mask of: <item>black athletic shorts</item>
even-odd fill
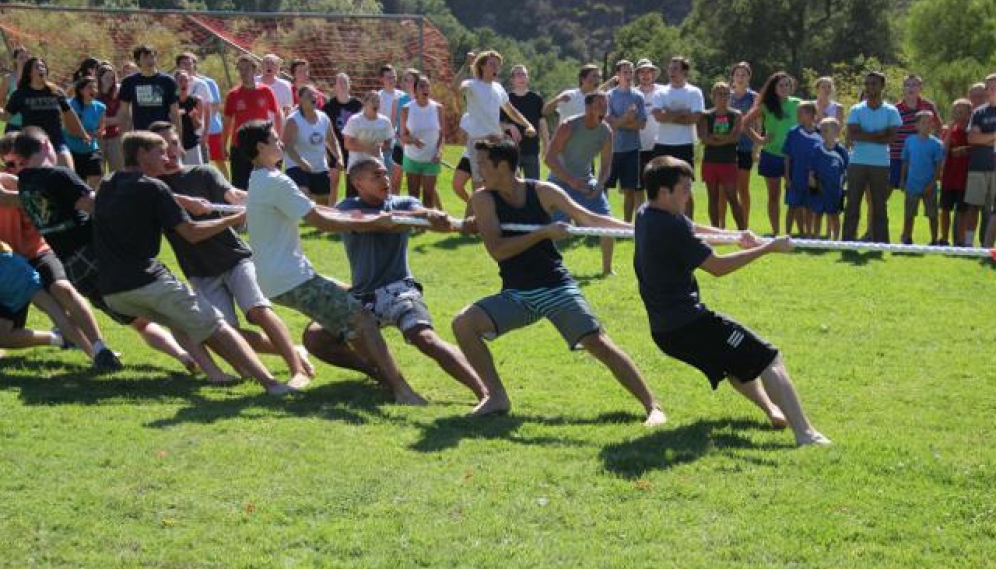
[[[940,193],[939,205],[941,209],[948,212],[955,211],[960,211],[963,209],[964,199],[964,191],[942,190]]]
[[[13,323],[13,330],[19,330],[25,328],[31,303],[29,302],[17,311],[12,311],[0,304],[0,319],[8,320]]]
[[[653,149],[649,150],[641,150],[639,157],[639,173],[637,189],[641,190],[644,189],[643,180],[643,176],[647,165],[656,155],[655,151]]]
[[[404,159],[404,151],[402,145],[394,145],[392,149],[392,160],[394,164],[400,167],[402,166]]]
[[[769,366],[773,363],[779,352],[776,348],[742,325],[720,314],[708,312],[703,316],[683,327],[673,331],[654,333],[653,338],[658,347],[665,353],[698,369],[704,373],[715,391],[722,379],[731,376],[743,382],[753,381]]]
[[[85,154],[71,153],[74,164],[74,169],[77,175],[85,181],[87,177],[94,176],[103,176],[104,173],[103,168],[104,158],[101,150],[97,150]]]
[[[455,170],[464,172],[469,175],[472,174],[470,162],[468,157],[463,156],[458,163]]]
[[[29,260],[30,264],[40,275],[44,289],[48,292],[54,282],[61,280],[69,281],[63,265],[54,252],[49,251]]]
[[[753,152],[747,151],[737,151],[737,164],[739,170],[745,170],[749,171],[752,170],[754,163]]]

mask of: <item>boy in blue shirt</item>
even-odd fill
[[[815,237],[821,233],[823,215],[827,214],[827,239],[840,240],[840,215],[845,177],[850,158],[846,149],[837,141],[841,126],[835,117],[826,117],[818,124],[823,143],[814,148],[809,160],[810,187],[815,189],[807,198],[807,206],[810,211],[810,226]]]
[[[917,135],[906,138],[901,155],[902,165],[901,182],[906,194],[904,224],[901,240],[903,244],[912,244],[912,234],[915,216],[918,212],[920,201],[924,204],[925,216],[929,218],[931,240],[930,245],[937,245],[938,216],[936,184],[941,177],[945,153],[942,141],[932,134],[934,115],[929,111],[919,111],[916,116]]]
[[[806,205],[809,194],[809,158],[814,148],[821,144],[822,140],[815,126],[816,106],[812,101],[800,102],[797,108],[798,125],[792,128],[787,135],[782,149],[785,159],[786,192],[785,201],[787,206],[786,223],[786,234],[791,234],[793,220],[797,224],[799,232],[805,237],[813,234],[808,222],[809,217]]]

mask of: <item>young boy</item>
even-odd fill
[[[730,88],[726,82],[718,82],[712,87],[711,96],[715,107],[706,111],[698,121],[698,135],[705,148],[703,156],[701,172],[707,188],[710,223],[717,228],[725,228],[725,220],[720,217],[720,203],[724,198],[730,205],[738,230],[746,230],[746,220],[736,192],[738,170],[737,163],[737,145],[741,131],[741,114],[739,110],[729,108]]]
[[[653,339],[662,352],[702,370],[715,390],[724,379],[729,379],[730,385],[765,412],[774,428],[791,427],[798,445],[828,445],[832,442],[813,427],[806,416],[778,349],[747,328],[725,316],[712,312],[702,302],[694,271],[699,268],[717,277],[730,273],[771,252],[785,252],[792,249],[791,239],[784,236],[759,244],[750,232],[741,233],[741,244],[746,250],[718,256],[697,234],[717,230],[697,226],[684,214],[686,202],[691,192],[693,173],[688,163],[668,157],[658,157],[651,161],[643,173],[648,202],[636,216],[634,266],[639,283],[639,292],[647,310]]]
[[[837,141],[841,126],[835,117],[826,117],[819,123],[822,143],[813,149],[809,159],[809,167],[810,187],[817,189],[810,193],[807,200],[807,206],[810,211],[809,226],[812,230],[812,235],[817,236],[821,233],[823,215],[827,214],[827,239],[840,240],[840,215],[845,175],[850,159],[847,150]]]
[[[952,243],[958,245],[964,241],[964,234],[961,222],[964,194],[967,180],[970,146],[968,145],[967,128],[972,109],[971,101],[962,98],[955,101],[952,105],[951,123],[945,128],[942,138],[946,153],[941,182],[940,211],[940,232],[938,244],[946,246]],[[956,216],[952,224],[952,211]]]
[[[925,215],[930,222],[931,245],[937,245],[938,216],[936,184],[941,176],[944,158],[944,149],[942,141],[931,134],[934,126],[934,114],[929,111],[919,111],[916,116],[917,134],[906,138],[901,155],[902,160],[901,181],[900,187],[904,188],[906,194],[904,224],[901,240],[903,244],[912,244],[912,234],[914,222],[921,200],[924,205]]]
[[[785,162],[786,191],[785,202],[788,208],[786,215],[786,235],[791,234],[793,221],[797,224],[799,232],[804,236],[812,236],[812,228],[807,225],[808,217],[806,205],[809,189],[808,160],[814,149],[823,142],[815,127],[816,107],[812,101],[803,101],[797,107],[798,125],[792,128],[787,134],[782,150]]]

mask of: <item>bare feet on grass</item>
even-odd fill
[[[814,430],[810,430],[801,435],[796,437],[796,442],[798,447],[809,446],[828,446],[832,444],[831,440],[819,432]]]
[[[505,397],[487,396],[478,403],[468,415],[470,417],[481,417],[491,415],[503,415],[508,414],[511,408],[510,401]]]
[[[405,391],[401,392],[395,393],[395,402],[400,405],[419,406],[424,406],[428,405],[428,401],[415,392],[413,391]]]
[[[314,367],[309,358],[309,354],[306,348],[302,345],[298,345],[294,348],[305,374],[312,379],[317,375]]]
[[[788,426],[788,421],[780,409],[776,408],[767,414],[769,421],[773,429],[782,430]]]
[[[286,384],[296,390],[301,390],[308,386],[311,382],[314,375],[313,373],[309,375],[305,373],[295,374]]]
[[[662,409],[658,407],[652,408],[643,424],[646,427],[655,427],[663,425],[666,423],[667,419],[666,415]]]

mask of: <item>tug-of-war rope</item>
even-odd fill
[[[946,246],[912,245],[855,241],[837,241],[813,239],[800,239],[792,238],[792,243],[795,248],[804,249],[901,253],[910,254],[927,254],[964,257],[987,258],[996,261],[996,249]],[[573,236],[590,236],[629,239],[634,237],[633,230],[570,226],[567,231]],[[392,223],[417,227],[430,227],[430,223],[424,219],[411,217],[393,216]],[[708,240],[713,243],[727,243],[734,244],[740,241],[740,236],[734,232],[729,234],[708,234]],[[529,232],[541,229],[543,225],[517,224],[501,224],[502,229],[508,231]],[[242,213],[244,206],[224,204],[211,204],[217,213],[228,214]],[[459,229],[462,225],[462,221],[458,219],[454,225]],[[761,244],[769,239],[759,238]]]

